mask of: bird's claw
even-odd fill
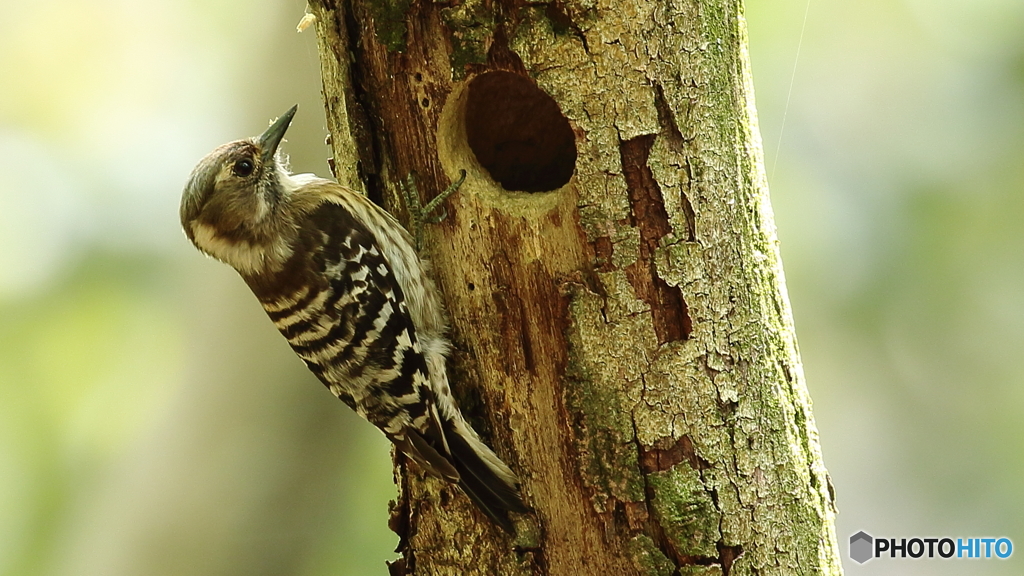
[[[423,227],[425,223],[436,224],[444,220],[448,214],[447,209],[442,207],[442,212],[434,216],[428,216],[433,212],[437,210],[445,200],[457,191],[466,178],[466,170],[460,170],[460,175],[458,179],[424,206],[420,201],[419,193],[415,180],[415,173],[411,172],[407,175],[404,183],[400,182],[410,217],[417,248],[418,251],[422,246],[422,239]]]

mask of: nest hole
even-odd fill
[[[480,163],[506,191],[542,192],[555,190],[567,184],[574,172],[577,153],[574,132],[554,99],[525,77],[507,72],[489,72],[476,77],[470,82],[465,115],[465,124],[468,143]]]

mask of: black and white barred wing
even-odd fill
[[[340,399],[380,429],[404,452],[434,474],[456,482],[460,478],[446,455],[448,451],[430,384],[427,364],[403,294],[392,270],[374,236],[344,206],[328,201],[311,213],[297,255],[307,261],[293,272],[306,276],[295,293],[263,304],[269,316],[308,368]]]

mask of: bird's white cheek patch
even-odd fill
[[[287,195],[294,193],[300,188],[314,182],[324,180],[311,173],[296,174],[292,174],[285,170],[279,170],[278,174],[280,183]]]
[[[257,197],[257,208],[255,216],[255,221],[260,222],[270,213],[270,209],[269,204],[262,194],[258,194]]]
[[[225,239],[217,234],[213,228],[201,223],[193,223],[192,228],[196,246],[203,251],[217,259],[230,265],[238,271],[247,274],[254,274],[263,272],[269,266],[279,267],[290,255],[292,250],[286,245],[254,245],[245,241],[234,241]]]

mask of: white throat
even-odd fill
[[[254,244],[247,241],[236,241],[226,239],[218,235],[214,228],[196,221],[191,225],[195,245],[203,252],[231,266],[240,273],[248,275],[254,275],[266,272],[279,270],[291,255],[293,251],[290,245],[282,239],[276,239],[272,245]]]

